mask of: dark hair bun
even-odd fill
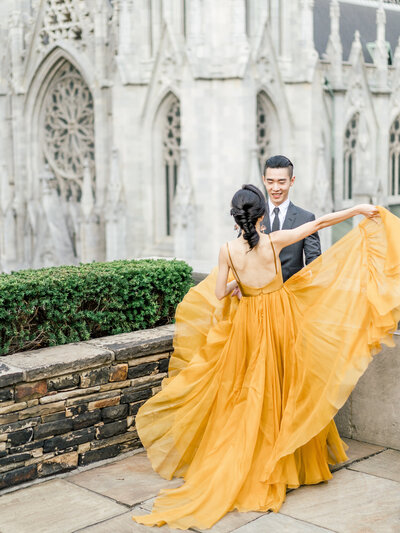
[[[259,235],[255,227],[257,220],[265,214],[265,200],[261,191],[255,186],[251,184],[244,184],[240,190],[236,192],[232,199],[231,206],[232,204],[231,214],[243,232],[243,237],[249,244],[251,250],[259,243]]]

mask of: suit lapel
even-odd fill
[[[288,208],[285,219],[282,226],[282,229],[292,229],[296,219],[297,211],[296,206],[291,202],[290,201]]]
[[[271,233],[270,217],[269,210],[268,199],[266,202],[266,209],[264,217],[260,225],[266,229],[261,229],[263,233]]]

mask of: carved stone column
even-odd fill
[[[174,242],[174,253],[177,258],[189,259],[194,257],[194,228],[195,222],[194,218],[195,214],[193,198],[193,190],[190,178],[187,157],[187,150],[180,147],[180,161],[177,188],[173,206]]]
[[[141,84],[148,83],[150,78],[152,62],[150,60],[150,40],[151,36],[150,27],[151,21],[147,3],[142,0],[119,0],[118,6],[119,12],[118,53],[116,60],[119,68],[123,83]]]
[[[202,29],[203,15],[202,0],[192,0],[187,7],[188,10],[187,15],[187,33],[186,37],[188,52],[196,59],[198,59],[204,55],[204,50],[202,50],[202,45],[204,45],[204,35]]]
[[[12,83],[15,93],[20,93],[22,89],[22,64],[23,42],[24,37],[23,32],[22,14],[18,11],[13,11],[9,19],[9,33],[11,57],[12,74]]]
[[[16,255],[15,241],[12,236],[15,236],[15,223],[12,211],[13,197],[13,189],[9,182],[9,180],[6,165],[3,164],[0,169],[0,272],[6,272],[10,269],[8,268],[9,262],[16,259]]]
[[[87,160],[85,160],[83,174],[82,195],[80,204],[81,210],[81,228],[80,226],[81,235],[80,244],[81,242],[80,258],[82,262],[90,262],[97,259],[99,246],[98,223],[98,218],[95,212],[95,204],[92,186],[92,179],[89,165]]]
[[[375,192],[376,184],[374,183],[375,177],[371,159],[371,148],[370,146],[372,141],[364,111],[360,115],[356,148],[356,176],[354,187],[354,197],[357,198],[357,203],[362,202],[370,202]]]
[[[128,55],[133,53],[134,49],[134,33],[133,28],[134,24],[133,19],[133,0],[120,0],[119,5],[120,12],[119,15],[119,44],[118,51],[119,55]]]
[[[95,60],[97,76],[102,86],[105,83],[107,75],[106,68],[106,47],[108,30],[107,27],[107,17],[103,0],[96,0],[94,19],[95,50]]]
[[[45,165],[44,171],[40,177],[41,183],[41,205],[44,218],[40,222],[42,229],[42,241],[38,247],[40,255],[36,257],[36,262],[39,261],[39,266],[48,266],[64,264],[74,264],[76,261],[73,250],[71,239],[68,230],[62,200],[57,192],[56,179],[48,165]]]
[[[314,182],[312,192],[312,200],[313,210],[317,218],[318,217],[331,212],[333,208],[332,193],[330,172],[328,170],[326,159],[326,151],[324,143],[322,141],[317,150]],[[326,228],[324,231],[320,233],[321,245],[323,250],[327,249],[331,244],[332,240],[331,235],[331,228]]]
[[[117,149],[113,148],[112,153],[110,178],[107,190],[107,196],[105,216],[106,246],[106,260],[109,261],[126,258],[126,205],[123,199],[123,188],[121,183],[119,163],[119,155]]]

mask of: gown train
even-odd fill
[[[339,436],[333,418],[383,343],[393,345],[392,335],[400,318],[400,220],[385,209],[379,208],[381,217],[377,221],[366,219],[318,258],[282,284],[279,262],[275,278],[265,287],[257,289],[241,285],[243,297],[240,301],[229,297],[220,301],[214,296],[217,268],[201,283],[191,289],[177,308],[174,352],[170,362],[168,378],[163,381],[162,390],[141,407],[136,418],[137,430],[154,469],[164,478],[183,477],[182,487],[160,491],[150,515],[132,517],[139,523],[185,529],[190,527],[209,528],[228,511],[278,511],[284,501],[287,488],[295,488],[302,484],[315,484],[333,477],[328,466],[346,460],[345,445]]]

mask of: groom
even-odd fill
[[[293,165],[289,159],[281,155],[277,155],[268,159],[264,166],[263,179],[268,195],[265,215],[261,224],[262,232],[269,233],[282,229],[292,229],[315,219],[315,215],[293,204],[289,199],[289,190],[294,185]],[[284,248],[279,255],[282,267],[283,281],[285,281],[307,264],[317,258],[321,253],[320,240],[317,232],[302,240]]]

